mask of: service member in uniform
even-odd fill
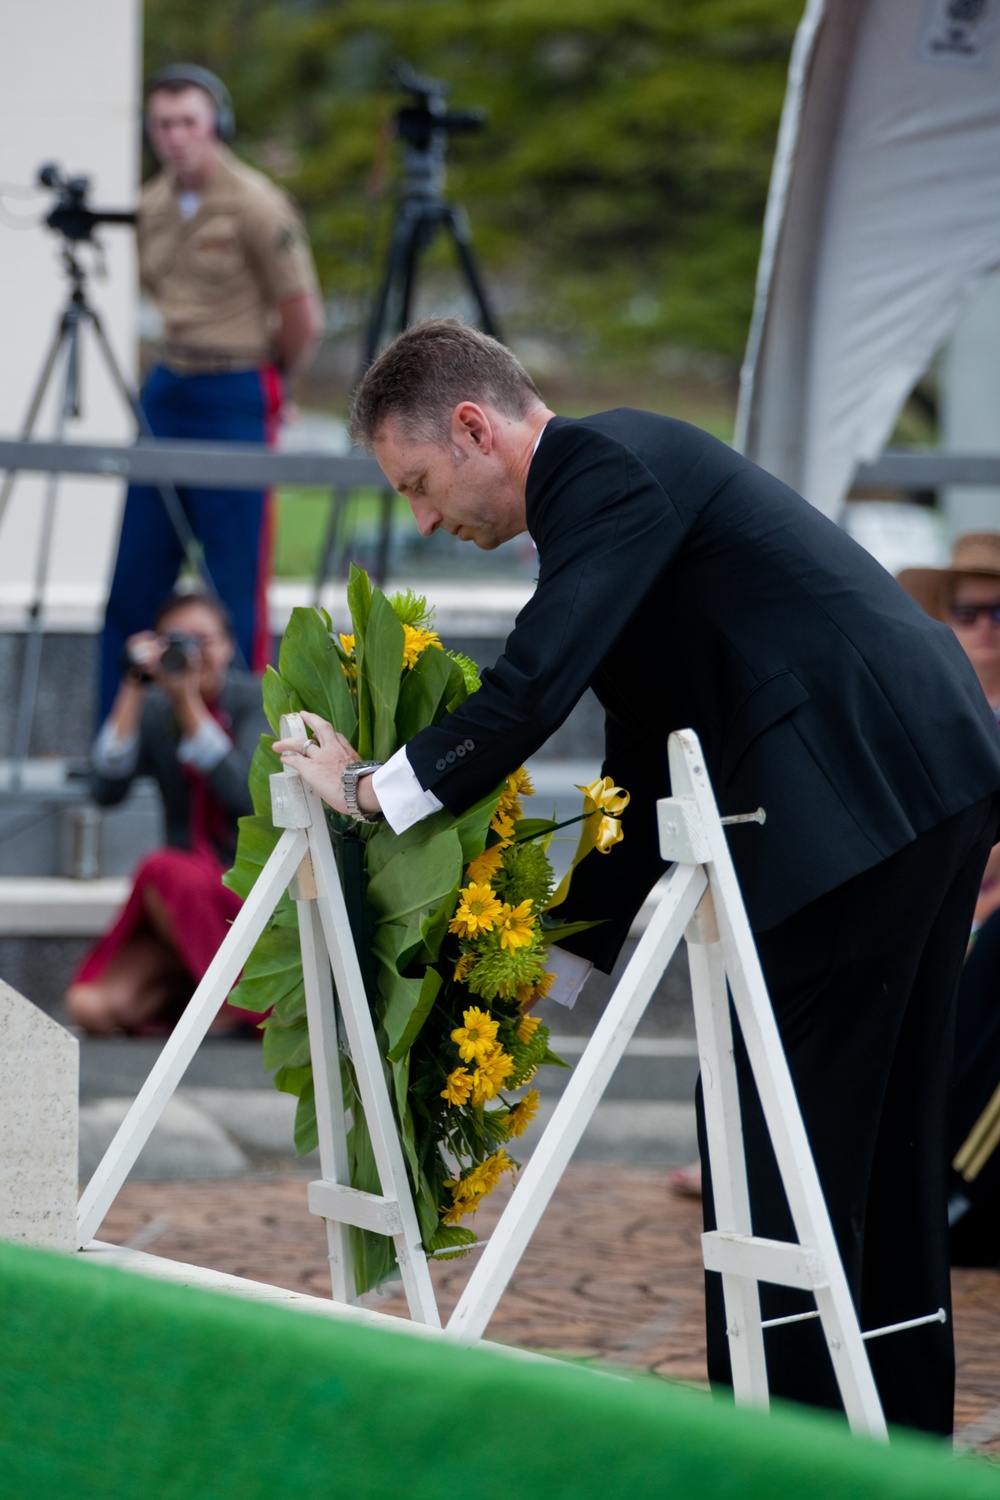
[[[299,215],[285,195],[258,172],[238,161],[224,144],[233,134],[233,112],[225,85],[207,70],[188,65],[166,68],[149,79],[146,92],[146,133],[162,169],[142,190],[138,224],[140,280],[161,313],[163,330],[159,357],[143,388],[142,403],[156,437],[211,441],[274,441],[285,387],[310,363],[322,331],[322,308],[307,237]],[[232,618],[240,655],[253,670],[263,670],[267,652],[266,587],[270,556],[269,498],[266,491],[211,490],[192,486],[180,490],[182,505],[201,544],[210,577]],[[157,489],[132,485],[128,494],[102,640],[100,718],[105,718],[120,682],[124,641],[150,626],[152,608],[171,591],[184,553]]]

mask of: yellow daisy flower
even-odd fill
[[[339,633],[339,639],[342,647],[346,654],[350,655],[355,651],[355,634],[349,634]]]
[[[478,1063],[494,1049],[499,1024],[477,1007],[471,1007],[463,1012],[463,1026],[455,1029],[451,1032],[451,1040],[457,1044],[460,1057],[463,1062],[474,1062]]]
[[[467,876],[470,881],[475,882],[489,883],[502,866],[502,848],[498,845],[494,845],[475,858],[467,868]]]
[[[403,661],[404,669],[411,670],[425,650],[432,647],[443,649],[439,636],[436,632],[413,626],[403,623],[404,636]]]
[[[508,1138],[521,1136],[537,1113],[540,1102],[540,1095],[538,1090],[532,1089],[511,1109],[507,1118],[507,1130]]]
[[[513,836],[515,818],[520,816],[520,805],[516,803],[516,813],[502,811],[499,807],[497,812],[492,819],[489,826],[491,830],[498,834],[500,838],[500,844],[494,847],[503,848],[510,844]]]
[[[484,1055],[479,1058],[472,1079],[471,1101],[474,1107],[480,1107],[487,1101],[497,1097],[506,1079],[515,1069],[514,1059],[502,1050],[499,1045],[495,1045]]]
[[[464,938],[475,938],[480,932],[491,931],[502,910],[502,905],[488,884],[472,882],[460,892],[460,902],[455,915],[449,924],[449,932]]]
[[[450,1179],[443,1184],[451,1193],[453,1202],[442,1215],[442,1222],[449,1224],[457,1223],[465,1214],[474,1213],[482,1199],[493,1191],[503,1173],[514,1169],[514,1163],[502,1148],[458,1180]]]
[[[445,1087],[439,1095],[451,1105],[460,1106],[466,1103],[472,1090],[472,1077],[464,1067],[460,1067],[453,1070],[448,1076]]]
[[[532,904],[530,900],[526,900],[513,907],[504,902],[497,925],[499,929],[501,947],[513,952],[519,947],[530,945],[534,934],[534,920],[532,914]]]
[[[540,1019],[530,1016],[523,1016],[516,1030],[516,1035],[519,1041],[526,1045],[531,1042],[540,1024]]]
[[[534,788],[529,775],[523,766],[507,777],[507,784],[510,791],[515,797],[530,796],[534,794]]]
[[[475,964],[475,957],[472,953],[461,955],[455,965],[453,976],[453,980],[457,982],[463,982]]]

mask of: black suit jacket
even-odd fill
[[[930,619],[865,550],[788,488],[705,432],[671,419],[623,409],[578,421],[555,418],[546,428],[527,477],[527,520],[541,558],[538,585],[483,686],[459,711],[414,738],[407,750],[418,779],[452,811],[462,810],[543,744],[590,685],[607,712],[606,772],[632,793],[623,843],[606,856],[591,855],[578,872],[566,914],[615,918],[571,945],[608,968],[642,899],[661,871],[654,815],[656,798],[669,793],[665,743],[673,728],[692,727],[699,734],[722,813],[766,808],[767,823],[732,827],[730,844],[752,925],[762,931],[908,844],[916,835],[1000,788],[1000,736],[977,679],[951,631]]]
[[[191,783],[176,756],[181,733],[169,698],[157,687],[150,688],[142,709],[139,730],[139,754],[136,768],[127,776],[114,778],[91,772],[91,796],[100,805],[113,805],[123,800],[136,776],[149,775],[157,782],[163,805],[168,847],[189,848]],[[262,734],[268,732],[259,679],[239,670],[229,671],[216,708],[234,747],[204,778],[231,818],[227,836],[216,845],[222,863],[228,863],[235,853],[238,819],[254,812],[248,784],[249,766]]]

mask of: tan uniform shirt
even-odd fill
[[[185,220],[180,211],[172,178],[161,171],[142,190],[137,232],[141,283],[155,301],[163,319],[163,362],[184,373],[199,364],[199,351],[204,351],[207,369],[213,356],[235,368],[257,366],[270,358],[278,302],[316,289],[316,277],[304,225],[289,199],[262,174],[240,162],[223,147],[218,163],[201,195],[197,213]]]

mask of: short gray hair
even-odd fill
[[[489,404],[507,417],[524,418],[542,399],[533,381],[513,354],[499,341],[450,317],[422,321],[401,332],[368,369],[354,395],[348,426],[351,441],[370,450],[385,420],[395,417],[408,436],[446,445],[452,411],[462,400]]]

